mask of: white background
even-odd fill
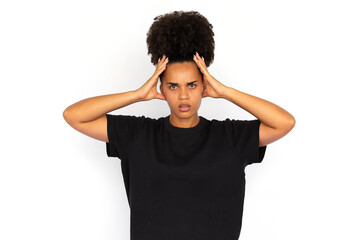
[[[240,239],[249,240],[359,239],[360,192],[359,159],[357,149],[359,142],[359,100],[357,83],[360,79],[360,8],[357,1],[327,1],[323,0],[281,1],[156,1],[42,1],[2,1],[0,5],[1,150],[0,155],[0,240],[38,239],[101,240],[129,239],[129,209],[118,158],[107,158],[105,143],[88,137],[70,127],[63,118],[63,110],[73,103],[90,97],[138,89],[156,70],[147,54],[146,34],[155,16],[177,10],[195,10],[204,15],[214,25],[215,39],[215,61],[207,70],[217,79],[224,84],[279,105],[295,117],[296,125],[289,134],[268,146],[263,162],[246,167],[247,184],[242,229]],[[255,119],[253,115],[224,99],[204,98],[198,114],[209,119]],[[157,118],[170,114],[168,104],[161,99],[133,104],[111,114],[129,114]]]

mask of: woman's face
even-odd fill
[[[162,82],[160,86],[161,93],[166,96],[166,100],[170,108],[172,116],[178,119],[188,118],[198,118],[197,112],[201,104],[203,89],[202,76],[195,62],[183,62],[181,63],[171,63],[167,65],[166,69],[163,74],[162,78]],[[189,108],[184,107],[180,107],[181,104],[191,105]]]

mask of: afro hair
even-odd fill
[[[165,55],[169,58],[169,63],[176,62],[193,61],[193,56],[197,51],[200,56],[204,57],[207,68],[213,62],[214,56],[214,47],[215,49],[213,26],[206,18],[196,11],[190,11],[186,12],[182,11],[176,11],[155,17],[153,23],[149,29],[147,36],[148,55],[151,54],[151,62],[156,65],[158,59]]]

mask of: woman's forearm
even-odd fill
[[[136,102],[141,101],[138,95],[137,91],[130,91],[126,92],[99,96],[88,98],[75,103],[66,108],[63,114],[64,118],[68,121],[74,122],[86,122],[94,120],[102,116],[107,113],[126,106],[132,104]]]
[[[285,110],[278,106],[268,101],[234,89],[235,88],[228,87],[225,92],[224,98],[230,101],[252,114],[262,122],[268,126],[274,128],[282,128],[285,126],[290,125],[295,123],[295,118],[289,113]]]

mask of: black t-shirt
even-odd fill
[[[245,185],[245,175],[244,170],[247,165],[254,163],[260,163],[264,157],[266,146],[259,148],[259,132],[260,120],[208,120],[200,115],[200,121],[196,126],[189,128],[181,128],[173,126],[169,120],[169,116],[156,119],[143,116],[117,115],[106,114],[107,120],[107,130],[109,142],[106,142],[106,152],[109,157],[118,157],[121,161],[121,166],[128,200],[130,208],[130,234],[131,240],[238,240],[241,231]]]

